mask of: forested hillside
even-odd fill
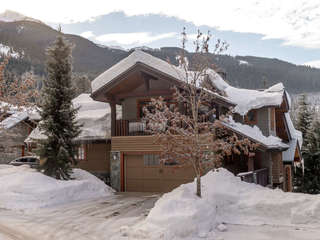
[[[210,60],[226,72],[229,83],[238,87],[252,88],[257,89],[267,87],[275,83],[283,82],[290,93],[313,92],[320,91],[320,69],[313,68],[305,66],[298,66],[281,60],[249,56],[237,56],[235,57],[226,55],[216,56],[211,55]],[[10,49],[10,52],[15,53],[15,57],[11,58],[8,70],[16,74],[22,74],[26,71],[33,70],[36,75],[45,75],[45,50],[55,39],[59,32],[42,23],[26,21],[8,22],[0,22],[0,54],[5,52],[4,49]],[[74,46],[73,51],[74,72],[88,75],[91,80],[96,76],[130,54],[132,50],[127,52],[120,49],[114,49],[98,45],[82,37],[75,35],[64,34],[65,38],[69,40]],[[144,48],[145,51],[164,60],[170,59],[172,63],[177,64],[176,57],[180,53],[180,48],[170,47],[164,47],[160,49],[152,49]],[[192,53],[187,53],[188,58],[192,56]]]

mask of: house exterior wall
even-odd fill
[[[265,136],[269,136],[270,134],[270,127],[269,112],[269,108],[262,108],[257,110],[257,125]]]
[[[109,174],[110,172],[110,156],[111,144],[101,143],[95,143],[93,144],[87,144],[86,149],[86,159],[78,162],[77,167],[90,172],[94,174]]]
[[[30,132],[29,127],[27,124],[22,122],[18,124],[12,128],[7,130],[1,129],[0,138],[0,164],[3,164],[8,163],[18,157],[22,156],[24,145],[25,147],[24,141],[27,137]]]
[[[139,98],[133,97],[131,98],[126,98],[122,103],[122,119],[125,120],[136,120],[137,118],[137,99]]]

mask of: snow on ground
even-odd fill
[[[105,197],[113,195],[113,190],[96,177],[85,171],[80,169],[74,169],[74,172],[72,176],[74,180],[67,181],[57,180],[47,176],[28,166],[20,166],[0,165],[0,208],[21,210],[24,209],[34,209],[47,207],[79,201],[94,199],[101,197]]]
[[[210,172],[202,177],[202,198],[198,198],[195,194],[195,183],[184,184],[169,193],[165,194],[155,203],[155,207],[151,210],[145,221],[131,229],[127,229],[125,232],[129,239],[139,239],[143,238],[156,239],[214,239],[218,232],[217,227],[221,223],[246,225],[253,226],[264,225],[287,226],[292,227],[297,225],[303,227],[307,226],[316,228],[320,227],[320,197],[312,195],[293,193],[286,193],[280,190],[274,190],[253,184],[243,182],[225,169],[219,169],[218,172]]]

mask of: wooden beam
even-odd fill
[[[116,103],[113,101],[109,102],[109,103],[111,111],[111,136],[115,136],[116,124]]]
[[[127,93],[119,94],[116,95],[116,99],[121,99],[131,97],[143,97],[160,96],[170,96],[175,92],[172,90],[152,90],[154,91],[144,92],[137,92],[133,93],[131,92]]]

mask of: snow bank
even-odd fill
[[[48,207],[78,201],[93,199],[103,197],[107,197],[113,194],[113,190],[96,177],[85,171],[80,169],[74,169],[74,172],[72,176],[74,180],[67,181],[57,180],[47,176],[27,166],[22,166],[18,167],[7,165],[0,165],[0,208],[11,209],[34,209]]]
[[[143,236],[150,239],[196,239],[201,238],[214,239],[215,232],[220,231],[216,228],[222,223],[226,223],[256,225],[264,224],[287,225],[308,224],[310,226],[320,227],[320,197],[312,195],[293,193],[286,193],[280,190],[273,190],[253,184],[243,182],[225,169],[221,169],[215,172],[211,171],[202,177],[202,199],[195,196],[195,183],[184,184],[169,193],[165,194],[158,200],[146,219],[142,224],[138,225],[126,233],[133,238]]]

